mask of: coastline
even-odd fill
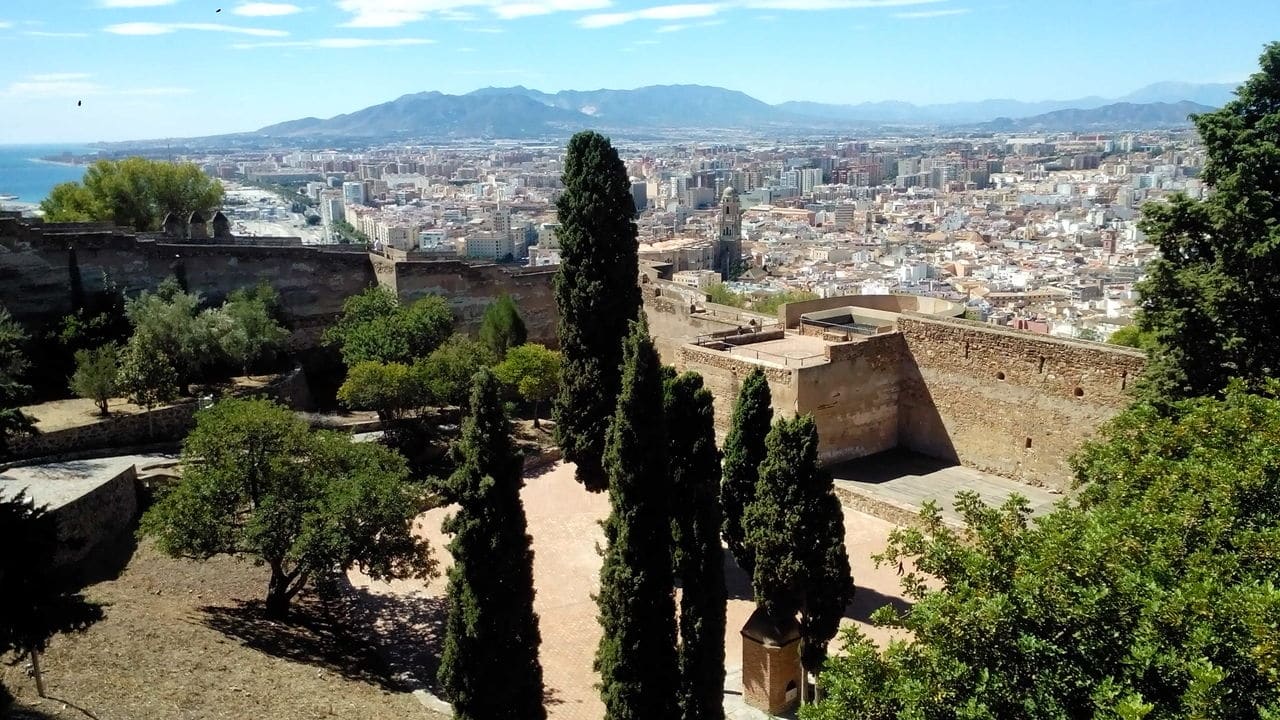
[[[30,162],[41,164],[68,167],[86,167],[89,165],[75,162],[58,161],[41,158],[28,158],[29,163]]]

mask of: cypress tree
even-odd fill
[[[557,201],[561,262],[553,283],[559,316],[558,334],[563,360],[563,381],[554,406],[557,439],[567,460],[577,463],[576,479],[591,491],[602,491],[608,482],[601,461],[609,420],[614,411],[621,377],[622,343],[628,332],[628,322],[638,318],[641,302],[638,284],[637,237],[635,210],[626,169],[608,139],[594,132],[577,133],[568,144],[563,177],[564,191]]]
[[[817,459],[818,436],[815,422],[810,414],[791,419],[782,419],[775,423],[766,440],[767,454],[760,467],[755,499],[747,509],[743,521],[747,529],[746,542],[754,556],[753,586],[756,602],[775,618],[800,616],[802,663],[807,671],[817,671],[826,657],[826,645],[835,634],[844,609],[853,598],[854,587],[844,543],[843,516],[830,475],[819,469]]]
[[[625,345],[621,391],[607,440],[604,457],[612,511],[603,524],[606,541],[597,602],[603,632],[593,665],[600,675],[599,686],[607,720],[649,720],[678,717],[677,699],[679,686],[671,547],[670,491],[665,426],[663,419],[663,387],[659,362],[642,319],[633,323]]]
[[[726,592],[720,536],[721,516],[718,488],[720,474],[719,453],[715,444],[713,399],[698,373],[686,372],[665,382],[665,417],[667,427],[680,429],[669,436],[668,453],[674,496],[680,500],[674,504],[673,554],[675,571],[682,588],[679,619],[680,642],[679,655],[681,717],[685,720],[723,720],[724,656],[724,634],[726,622]]]
[[[742,514],[754,498],[760,464],[765,456],[765,439],[769,432],[772,420],[771,395],[767,380],[761,368],[756,367],[745,378],[733,407],[730,429],[725,440],[721,500],[724,516],[723,532],[725,540],[739,565],[749,575],[753,573],[754,562],[750,548],[744,543],[745,531]]]
[[[454,709],[454,717],[463,720],[496,720],[510,718],[544,719],[542,670],[538,656],[540,634],[533,602],[532,552],[520,493],[523,461],[512,440],[512,428],[504,412],[499,384],[487,368],[474,375],[470,408],[457,449],[458,468],[445,484],[444,495],[460,509],[445,521],[444,529],[454,535],[449,547],[454,562],[448,573],[448,610],[444,648],[437,677]]]
[[[525,344],[527,340],[527,328],[511,295],[503,294],[486,308],[479,332],[479,338],[499,361],[505,359],[507,351],[511,348]]]

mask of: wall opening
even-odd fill
[[[966,340],[964,343],[964,349],[963,358],[969,358],[970,354],[970,343]]]
[[[1024,448],[1027,449],[1031,449],[1032,445],[1032,438],[1028,436],[1025,440]]]
[[[996,374],[996,379],[1000,381],[1005,381],[1006,377],[1005,373],[1002,371],[998,371]]]
[[[1123,371],[1121,378],[1121,390],[1127,390],[1127,371]]]
[[[1040,356],[1038,364],[1038,372],[1042,374],[1044,373],[1045,360],[1045,356]]]
[[[1084,396],[1084,390],[1080,387],[1076,387],[1074,390],[1074,396],[1078,398]]]

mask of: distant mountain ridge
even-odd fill
[[[844,105],[809,102],[787,102],[771,105],[738,91],[702,85],[657,85],[628,90],[561,91],[553,94],[519,86],[504,88],[488,87],[459,96],[425,91],[328,119],[306,118],[275,124],[244,135],[268,138],[319,138],[482,137],[527,138],[560,136],[586,126],[615,131],[669,129],[835,129],[889,125],[914,126],[1000,126],[1068,129],[1093,127],[1101,123],[1121,127],[1165,127],[1186,124],[1188,114],[1218,107],[1230,99],[1234,86],[1223,84],[1202,85],[1171,82],[1147,86],[1119,99],[1091,97],[1060,101],[1027,102],[1003,99],[929,105],[893,101]]]

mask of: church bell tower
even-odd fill
[[[734,187],[728,186],[723,190],[718,223],[718,239],[716,249],[716,269],[721,273],[723,280],[731,280],[740,263],[742,253],[741,230],[741,210],[737,192]]]

